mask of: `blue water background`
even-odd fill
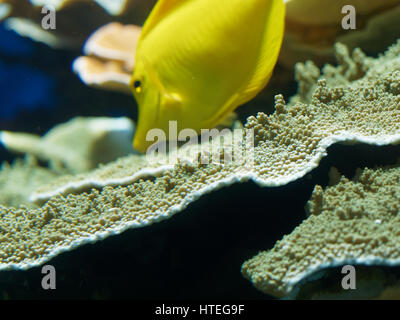
[[[54,104],[54,81],[51,77],[25,62],[29,62],[29,57],[33,54],[35,49],[33,41],[29,39],[21,37],[6,28],[4,23],[0,23],[0,116],[1,122],[14,119],[22,110],[31,110],[40,109],[49,110]]]

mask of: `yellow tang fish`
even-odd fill
[[[145,151],[148,146],[154,142],[146,141],[147,132],[154,128],[163,129],[168,138],[169,130],[169,121],[177,121],[177,131],[187,128],[193,129],[198,133],[203,129],[213,128],[226,118],[237,107],[253,98],[268,82],[278,57],[283,37],[285,8],[284,0],[159,0],[144,25],[137,45],[135,69],[130,83],[139,107],[138,125],[133,143],[134,148],[139,151]]]

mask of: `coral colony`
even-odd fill
[[[368,52],[377,53],[375,30],[394,25],[381,41],[385,46],[398,38],[400,7],[397,0],[363,3],[360,7],[364,14],[356,21],[354,8],[341,1],[330,2],[331,10],[318,8],[319,15],[315,14],[314,1],[286,1],[285,33],[278,65],[295,70],[298,92],[290,98],[275,94],[274,110],[269,114],[261,112],[248,117],[243,125],[238,120],[223,130],[213,122],[208,130],[192,130],[162,116],[164,130],[157,129],[152,120],[160,108],[139,119],[138,131],[132,121],[126,118],[92,118],[78,117],[55,127],[42,137],[27,133],[0,131],[0,143],[10,151],[26,154],[24,158],[2,165],[0,173],[0,270],[25,270],[45,263],[61,253],[119,234],[129,229],[146,227],[179,214],[192,203],[206,194],[237,183],[252,181],[261,187],[279,187],[303,178],[320,164],[330,146],[339,143],[384,146],[400,144],[400,39],[374,59],[357,47],[366,47]],[[400,222],[400,164],[383,167],[358,169],[354,179],[347,179],[333,167],[330,173],[330,186],[315,185],[310,200],[304,204],[307,217],[297,228],[277,242],[271,250],[261,252],[243,263],[241,273],[261,292],[280,298],[301,298],[301,288],[311,286],[312,280],[327,274],[329,268],[345,265],[350,274],[352,265],[400,266],[399,236]],[[0,15],[12,30],[55,47],[79,47],[94,29],[84,46],[84,55],[74,61],[73,68],[84,84],[127,94],[133,90],[140,106],[145,90],[151,90],[153,98],[165,99],[167,109],[180,99],[167,91],[159,79],[175,79],[168,68],[154,69],[151,63],[133,54],[144,49],[150,57],[159,40],[139,36],[153,26],[124,25],[117,21],[132,19],[132,23],[141,24],[155,1],[146,2],[142,7],[135,7],[130,0],[113,1],[97,0],[90,10],[103,18],[74,36],[64,27],[57,28],[49,7],[45,12],[32,0],[28,12],[21,11],[18,2],[2,0],[0,4]],[[224,105],[232,106],[231,111],[254,96],[266,83],[257,81],[258,75],[252,64],[243,71],[243,78],[254,80],[253,86],[234,96],[230,86],[211,114],[219,113]],[[66,8],[85,8],[85,1],[54,1],[57,17],[72,14]],[[187,308],[176,309],[164,305],[156,310],[161,314],[188,314]],[[392,284],[373,297],[388,297],[398,294],[398,284]],[[135,145],[148,152],[139,154],[132,149],[132,138],[139,130],[141,134]],[[199,113],[194,109],[181,118],[196,122]],[[383,284],[387,278],[371,267],[370,273]],[[46,15],[46,27],[41,28],[34,18]],[[188,101],[198,101],[196,93],[187,89]],[[261,75],[269,78],[275,59]],[[283,2],[277,1],[278,7],[283,22]],[[198,46],[213,45],[206,37]],[[325,62],[334,57],[337,62],[337,67]],[[143,86],[143,76],[150,81],[150,87]],[[277,59],[280,43],[273,48]],[[224,80],[236,82],[231,74]],[[254,58],[260,58],[258,50],[254,50]],[[197,87],[208,83],[200,79]],[[184,7],[196,17],[191,7]],[[242,312],[238,305],[232,312]],[[325,297],[336,293],[325,292]],[[139,9],[134,15],[132,7]]]

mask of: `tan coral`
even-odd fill
[[[327,187],[324,191],[317,185],[307,207],[311,215],[302,224],[276,244],[272,250],[260,253],[255,257],[243,264],[242,271],[246,278],[250,279],[257,288],[266,293],[279,297],[286,297],[294,294],[297,285],[317,272],[327,268],[349,264],[354,265],[371,265],[394,266],[400,264],[400,251],[398,250],[400,241],[400,215],[400,166],[392,168],[380,169],[375,170],[369,169],[360,170],[354,180],[350,181],[344,177],[334,186]]]
[[[157,178],[152,175],[142,178],[128,186],[106,187],[76,194],[54,197],[38,209],[28,209],[22,205],[19,209],[13,208],[0,207],[1,226],[0,242],[4,242],[3,249],[0,253],[0,269],[25,269],[44,262],[64,251],[69,250],[85,243],[97,241],[111,235],[120,233],[129,228],[143,227],[168,218],[204,193],[204,189],[213,184],[211,190],[217,189],[220,178],[222,166],[212,165],[198,169],[188,164],[182,163]],[[21,215],[24,219],[18,219]]]
[[[13,152],[22,153],[32,155],[41,160],[52,162],[54,164],[60,164],[75,173],[89,170],[94,168],[101,163],[106,163],[133,152],[133,149],[131,144],[134,128],[132,121],[127,118],[82,117],[78,117],[55,127],[42,137],[36,135],[24,133],[18,133],[6,131],[0,131],[0,141],[4,147]]]
[[[164,163],[162,158],[140,155],[123,158],[88,173],[75,176],[64,176],[30,195],[31,200],[36,201],[37,209],[29,210],[23,207],[17,209],[2,207],[0,230],[7,230],[3,239],[8,249],[0,255],[0,269],[28,268],[46,261],[63,251],[119,233],[129,228],[143,227],[172,216],[206,193],[234,183],[252,180],[262,186],[277,186],[286,184],[302,177],[316,167],[330,145],[339,142],[362,142],[379,145],[400,143],[400,97],[399,93],[400,55],[400,41],[378,59],[365,58],[358,50],[351,58],[343,46],[336,46],[342,63],[336,68],[327,66],[315,86],[315,72],[306,71],[299,79],[303,84],[298,95],[287,105],[281,95],[276,96],[275,113],[269,116],[262,113],[248,119],[245,131],[239,130],[237,135],[240,139],[229,142],[229,133],[224,132],[223,137],[228,143],[212,151],[210,142],[188,145],[178,149],[176,153],[176,161]],[[314,212],[320,212],[321,202],[316,202]],[[230,161],[229,149],[235,149],[234,156]],[[26,220],[15,220],[18,215],[26,216]]]
[[[5,19],[6,26],[24,36],[28,36],[34,40],[43,42],[53,47],[80,47],[91,33],[98,28],[114,21],[128,22],[140,25],[142,24],[156,2],[156,0],[31,0],[0,0],[0,18]],[[56,10],[56,30],[42,30],[41,23],[44,16],[41,12],[43,5],[52,5]]]
[[[110,23],[96,31],[87,41],[83,50],[87,56],[83,56],[76,59],[73,64],[73,70],[79,75],[81,79],[86,85],[98,87],[105,89],[115,90],[130,93],[129,83],[132,71],[134,67],[134,60],[137,42],[140,34],[141,28],[134,25],[124,25],[117,23]]]
[[[134,25],[123,25],[119,23],[111,23],[99,29],[89,38],[84,47],[84,53],[87,55],[92,55],[102,59],[113,60],[121,62],[125,70],[129,71],[133,70],[137,42],[139,38],[141,30],[141,27]],[[115,37],[117,33],[119,37]]]
[[[2,164],[0,172],[0,205],[11,207],[17,207],[23,205],[30,207],[34,207],[28,200],[31,193],[41,186],[49,183],[55,179],[61,174],[65,174],[69,172],[65,170],[43,168],[39,166],[37,160],[32,156],[27,156],[23,159],[18,159],[10,166],[6,161]]]
[[[386,0],[378,1],[358,0],[349,2],[344,0],[327,1],[309,0],[289,0],[286,5],[287,9],[285,38],[283,44],[279,62],[289,68],[299,61],[313,60],[317,64],[325,63],[333,58],[333,52],[332,47],[335,42],[342,42],[352,49],[359,47],[371,54],[378,53],[395,40],[400,32],[397,22],[400,16],[400,5],[398,0]],[[357,30],[343,30],[342,25],[342,20],[345,15],[342,12],[342,7],[351,4],[356,8]]]
[[[115,61],[104,61],[91,57],[82,56],[76,59],[73,64],[73,71],[78,74],[82,82],[87,85],[103,89],[122,92],[130,95],[131,91],[129,85],[131,75],[127,73],[120,63]]]

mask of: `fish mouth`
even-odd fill
[[[147,105],[147,103],[143,103],[141,108],[139,107],[138,123],[136,129],[137,129],[135,134],[133,143],[134,149],[140,152],[146,152],[148,147],[152,145],[153,142],[146,139],[149,132],[153,129],[162,129],[160,122],[159,122],[161,118],[160,114],[161,106],[160,108],[161,100],[161,93],[158,92],[154,97],[153,95],[154,102],[153,106],[155,111],[150,114],[151,111],[149,109],[145,110],[143,109],[143,105]]]

